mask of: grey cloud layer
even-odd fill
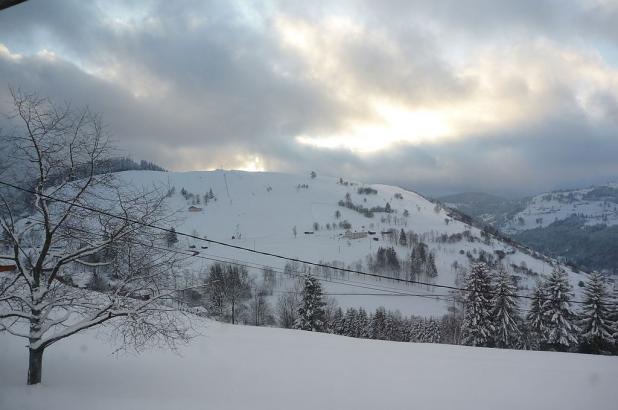
[[[589,100],[601,117],[594,121],[582,110],[569,79],[545,73],[553,81],[542,94],[535,93],[529,79],[511,73],[493,86],[492,91],[530,103],[536,98],[541,115],[489,131],[469,132],[455,140],[414,145],[398,144],[372,155],[359,155],[346,150],[324,150],[297,144],[296,135],[327,135],[345,128],[349,124],[373,115],[364,96],[372,94],[409,104],[437,105],[473,98],[483,91],[482,77],[461,75],[452,55],[491,52],[494,47],[507,55],[512,47],[526,48],[542,39],[594,54],[597,41],[606,49],[616,51],[618,34],[610,16],[618,16],[618,7],[605,3],[539,1],[499,2],[486,0],[441,2],[441,6],[429,1],[340,2],[335,6],[318,2],[266,2],[250,7],[225,1],[131,2],[31,1],[0,13],[0,41],[13,55],[0,52],[0,104],[6,104],[6,85],[20,86],[55,98],[89,105],[102,113],[121,146],[137,158],[146,157],[174,169],[238,167],[256,156],[267,169],[297,172],[315,169],[325,173],[373,181],[392,182],[433,193],[476,188],[508,193],[541,190],[618,178],[618,171],[613,153],[618,153],[616,93],[597,93]],[[303,56],[286,47],[277,28],[277,18],[284,15],[316,27],[330,16],[348,16],[362,29],[356,36],[319,40],[339,58],[334,82],[316,76]],[[342,97],[337,82],[353,88],[353,98]],[[531,53],[531,63],[554,69],[553,64],[539,62],[540,55]],[[44,48],[56,54],[54,58],[37,53]]]

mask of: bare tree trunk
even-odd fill
[[[29,348],[29,363],[27,384],[30,385],[41,383],[42,371],[42,360],[44,348],[41,347],[37,349]],[[32,309],[30,321],[30,347],[35,342],[39,341],[40,337],[41,324],[40,319],[41,315],[41,311],[37,309]],[[34,287],[34,292],[38,294],[38,287]],[[39,302],[39,299],[34,299],[35,304]]]
[[[42,374],[42,363],[44,348],[40,348],[38,349],[29,349],[29,363],[27,384],[30,385],[38,384],[41,382]]]

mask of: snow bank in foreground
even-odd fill
[[[615,409],[618,402],[618,358],[541,352],[528,352],[440,345],[402,343],[360,340],[330,335],[276,329],[235,326],[209,322],[206,333],[181,350],[180,355],[163,351],[149,351],[139,356],[113,356],[109,345],[95,338],[94,333],[77,336],[47,350],[44,364],[44,385],[31,388],[24,386],[27,353],[22,340],[0,334],[0,410],[32,409],[61,410],[78,409],[287,409],[556,409]]]

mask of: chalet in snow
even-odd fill
[[[202,208],[194,206],[190,206],[188,209],[189,212],[202,212]]]

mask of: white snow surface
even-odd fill
[[[178,172],[130,171],[117,174],[120,179],[131,186],[146,189],[158,188],[163,192],[174,186],[175,194],[165,202],[170,210],[176,212],[175,230],[245,247],[315,262],[343,262],[346,267],[356,268],[358,262],[363,262],[362,270],[367,271],[366,257],[376,253],[378,246],[394,246],[400,259],[409,258],[410,248],[394,245],[379,233],[388,229],[412,231],[422,236],[423,240],[436,255],[438,277],[432,280],[437,284],[455,285],[455,272],[451,264],[456,261],[463,266],[469,264],[465,252],[474,253],[481,250],[492,253],[498,250],[506,252],[505,265],[523,265],[542,276],[551,272],[548,260],[534,257],[495,239],[490,243],[461,241],[456,243],[437,243],[433,239],[442,234],[452,234],[470,231],[473,236],[480,238],[480,230],[450,218],[448,214],[420,195],[397,187],[385,185],[370,185],[352,181],[347,185],[340,184],[338,178],[317,176],[314,180],[309,176],[269,173],[218,170],[212,171]],[[397,290],[415,294],[424,294],[428,297],[405,297],[336,295],[336,299],[342,308],[362,306],[371,311],[380,306],[408,315],[439,316],[447,312],[449,301],[433,296],[448,293],[442,289],[406,285],[388,280],[378,280],[360,275],[347,274],[336,278],[340,283],[326,282],[322,284],[326,293],[375,293],[382,289],[386,292]],[[225,258],[239,262],[272,266],[282,270],[286,261],[196,240],[179,237],[178,248],[184,251],[192,250],[205,257]],[[348,192],[353,203],[368,208],[390,204],[395,212],[391,214],[377,213],[371,218],[337,204],[339,200],[344,200]],[[343,236],[346,230],[339,228],[327,230],[326,223],[335,224],[344,220],[350,221],[354,232],[374,231],[378,234],[359,239],[348,239]],[[540,276],[518,273],[521,293],[528,293]],[[182,188],[201,197],[200,212],[190,212],[191,200],[185,200],[180,193]],[[193,257],[189,270],[192,275],[206,270],[210,261]],[[357,194],[358,187],[370,187],[378,191],[374,196]],[[565,268],[574,286],[584,276]],[[211,188],[217,200],[204,205],[203,197]],[[291,281],[284,278],[278,282],[280,292],[291,287]],[[334,218],[336,210],[341,211],[341,219]],[[313,225],[316,221],[321,228],[314,232]],[[293,236],[293,226],[297,231],[297,237]],[[406,209],[410,216],[403,216]],[[306,184],[308,188],[299,187]]]
[[[290,409],[369,409],[503,409],[562,409],[615,409],[618,402],[618,358],[588,355],[505,350],[444,345],[403,343],[355,339],[339,336],[301,331],[231,325],[206,321],[201,335],[179,350],[178,354],[168,351],[150,350],[140,355],[112,355],[112,347],[91,331],[73,337],[51,347],[45,352],[42,386],[25,386],[27,355],[23,340],[0,333],[0,410],[61,410],[84,409],[96,410],[243,409],[263,410]]]

